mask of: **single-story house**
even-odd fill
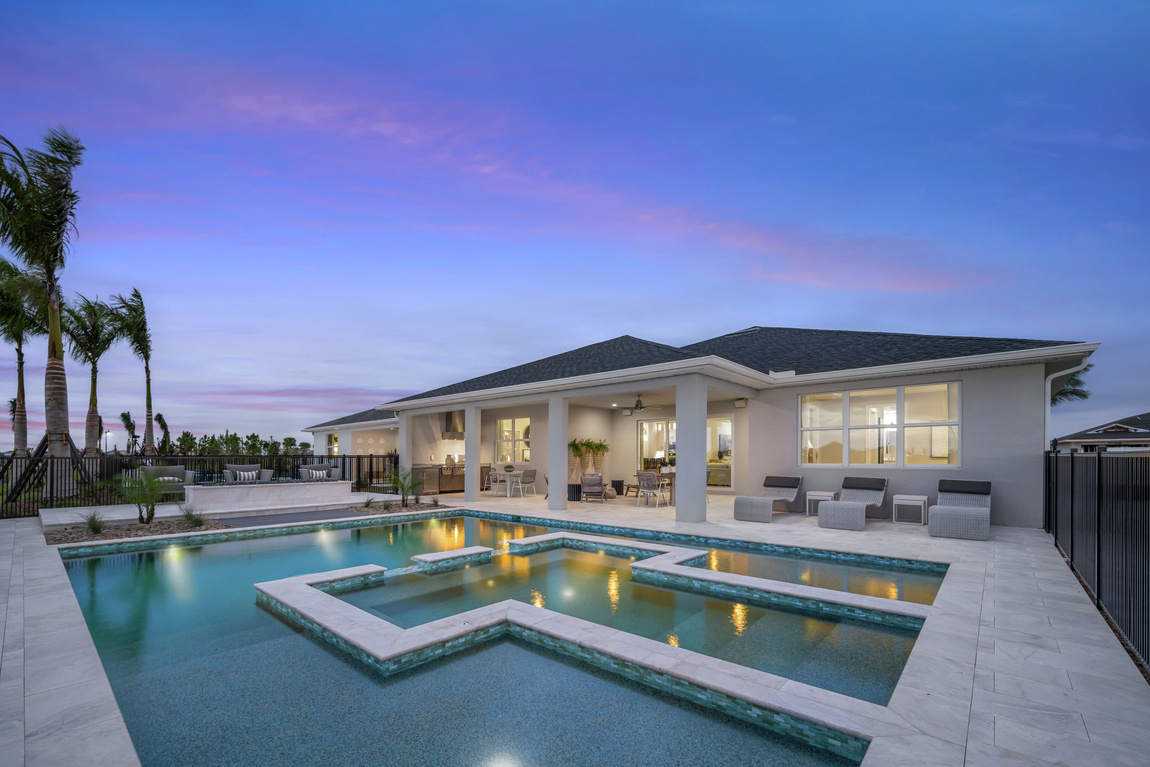
[[[757,494],[766,475],[802,476],[802,491],[838,489],[846,475],[888,478],[887,502],[879,515],[890,516],[890,497],[895,493],[934,496],[940,478],[986,479],[993,481],[993,524],[1038,528],[1042,522],[1042,454],[1050,439],[1050,393],[1086,364],[1097,343],[755,327],[680,347],[623,336],[397,400],[364,412],[311,427],[318,454],[336,443],[343,454],[397,449],[402,468],[477,457],[480,463],[538,469],[539,479],[549,477],[548,509],[566,509],[569,472],[567,443],[574,438],[604,440],[611,446],[603,467],[604,480],[632,481],[637,470],[675,463],[677,521],[705,521],[708,493]],[[478,499],[482,473],[469,470],[464,483],[465,501]]]
[[[1056,443],[1057,449],[1064,452],[1073,449],[1077,449],[1083,452],[1094,452],[1100,447],[1105,447],[1109,450],[1127,451],[1138,450],[1150,450],[1150,413],[1144,413],[1115,421],[1109,422],[1088,430],[1082,431],[1059,438]]]

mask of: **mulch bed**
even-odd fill
[[[45,538],[48,545],[84,542],[103,541],[180,533],[226,530],[230,528],[215,520],[205,519],[202,526],[193,526],[181,519],[175,520],[154,520],[151,525],[142,525],[137,523],[115,524],[105,523],[103,532],[98,535],[92,534],[85,524],[65,528],[46,531]]]

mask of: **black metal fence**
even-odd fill
[[[387,488],[392,483],[398,456],[392,455],[321,456],[250,456],[134,456],[108,455],[83,457],[75,460],[69,457],[17,457],[0,466],[0,517],[35,517],[41,508],[77,507],[111,505],[125,502],[116,484],[124,475],[133,476],[140,466],[181,466],[194,473],[194,484],[215,484],[224,482],[225,464],[258,465],[273,472],[273,480],[297,479],[299,467],[328,461],[339,469],[341,478],[356,483],[357,489],[372,487]]]
[[[1097,605],[1115,624],[1143,662],[1150,660],[1150,456],[1116,454],[1070,452],[1047,452],[1045,462],[1044,525],[1094,598]]]

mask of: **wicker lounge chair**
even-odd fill
[[[164,484],[164,495],[181,496],[185,494],[185,485],[194,485],[195,471],[187,470],[181,465],[174,466],[140,466],[140,473],[148,477],[161,480]]]
[[[605,492],[602,477],[598,475],[583,475],[581,478],[581,492],[583,501],[594,500],[605,502]]]
[[[819,505],[818,516],[819,527],[860,531],[865,529],[866,509],[871,506],[878,507],[884,502],[887,480],[883,478],[846,477],[843,481],[839,501],[824,501]]]
[[[928,531],[931,536],[975,540],[987,540],[990,535],[991,481],[953,480],[939,480],[937,504],[929,508]]]
[[[802,478],[796,477],[766,476],[760,497],[736,497],[734,501],[734,516],[735,520],[771,523],[773,511],[790,511],[789,504],[797,498]]]

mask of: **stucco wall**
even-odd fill
[[[888,491],[883,516],[890,517],[890,497],[895,494],[927,495],[935,503],[939,478],[986,479],[993,482],[992,524],[1023,527],[1042,526],[1042,446],[1044,435],[1044,366],[1037,364],[926,375],[886,378],[848,385],[837,384],[767,390],[751,400],[748,406],[751,486],[752,494],[765,475],[803,476],[802,491],[839,489],[844,476],[887,477]],[[799,465],[798,434],[799,395],[806,394],[946,382],[960,381],[961,413],[960,466],[898,467],[858,466],[852,467]]]
[[[347,455],[380,455],[388,453],[397,448],[398,442],[398,430],[394,428],[388,429],[351,430],[347,427],[340,435],[341,453]]]

